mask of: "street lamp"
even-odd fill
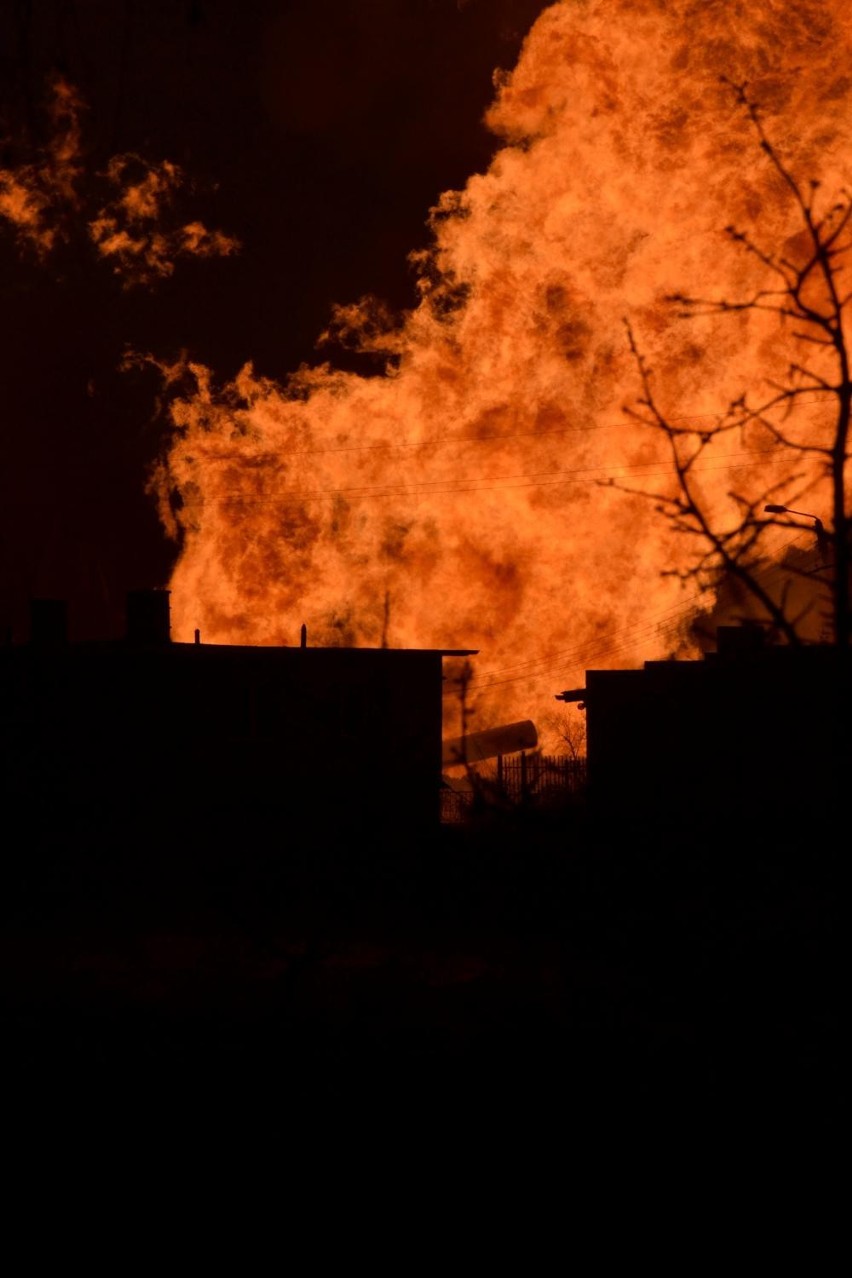
[[[764,506],[764,512],[774,514],[787,513],[811,519],[814,521],[814,530],[816,534],[819,553],[822,560],[827,560],[829,549],[829,539],[821,519],[813,514],[792,509],[780,504],[769,504]]]

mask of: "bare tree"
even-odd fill
[[[730,225],[725,230],[731,242],[765,268],[767,283],[740,300],[716,299],[678,293],[666,297],[682,319],[765,311],[794,339],[813,349],[809,362],[790,361],[782,382],[767,380],[768,391],[754,403],[747,392],[736,397],[712,426],[693,426],[665,415],[653,390],[653,376],[629,320],[625,320],[630,348],[638,369],[642,391],[636,408],[626,410],[631,417],[661,434],[667,442],[675,477],[673,491],[642,492],[613,481],[610,486],[652,499],[675,531],[695,537],[699,553],[690,567],[670,574],[695,583],[701,591],[715,590],[726,580],[751,600],[762,620],[789,644],[801,643],[804,614],[792,585],[795,575],[806,573],[821,590],[830,607],[832,640],[840,647],[850,642],[850,525],[845,490],[852,397],[849,345],[843,322],[852,292],[842,290],[843,256],[851,247],[852,198],[845,190],[833,203],[822,200],[819,181],[799,182],[767,135],[758,105],[741,85],[724,78],[754,131],[759,147],[787,190],[800,227],[803,250],[798,261],[759,245],[751,235]],[[755,496],[729,491],[734,513],[727,528],[704,496],[696,478],[697,462],[718,439],[736,434],[745,442],[759,434],[791,463],[786,477]],[[795,516],[812,518],[818,544],[807,565],[789,559],[780,591],[768,581],[767,533],[773,528],[801,528]],[[818,393],[831,407],[832,425],[819,442],[796,428],[794,409]],[[820,485],[830,488],[831,527],[798,507],[814,488],[814,471]]]
[[[575,762],[585,758],[587,751],[587,740],[586,721],[583,711],[576,707],[563,711],[543,716],[543,726],[552,731],[565,746],[567,756]]]

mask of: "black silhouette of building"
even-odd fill
[[[754,835],[783,841],[833,839],[840,822],[843,829],[852,761],[850,746],[850,653],[829,645],[776,646],[765,642],[762,630],[747,627],[719,627],[716,650],[700,660],[647,661],[640,670],[587,670],[585,687],[559,693],[557,699],[582,703],[587,714],[588,794],[596,818],[627,836],[666,837],[682,842]]]
[[[126,636],[120,641],[67,642],[65,603],[46,599],[32,603],[30,641],[0,647],[0,762],[6,818],[62,821],[78,812],[108,814],[127,824],[179,821],[185,830],[195,821],[214,833],[217,817],[274,820],[276,838],[284,843],[312,830],[423,831],[439,823],[442,755],[443,658],[474,655],[473,650],[310,647],[303,629],[300,647],[246,646],[172,642],[170,635],[168,591],[141,591],[128,596]]]

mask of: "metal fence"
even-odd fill
[[[498,793],[517,802],[558,800],[567,795],[578,795],[584,790],[586,783],[586,759],[567,756],[550,756],[535,754],[523,754],[497,760],[496,786]]]
[[[519,806],[541,807],[556,806],[584,793],[587,779],[586,759],[569,756],[549,756],[536,753],[522,753],[508,757],[498,757],[493,768],[487,772],[471,769],[468,775],[471,788],[459,789],[444,788],[441,793],[441,820],[446,824],[464,823],[478,807],[499,806]]]

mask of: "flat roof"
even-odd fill
[[[167,640],[147,642],[121,638],[112,640],[57,641],[44,643],[23,642],[0,646],[0,652],[48,652],[53,653],[73,651],[104,652],[169,652],[204,651],[208,653],[241,655],[250,654],[292,654],[303,653],[385,655],[400,656],[411,655],[453,657],[464,657],[478,654],[479,650],[442,648],[355,647],[347,646],[249,644],[241,645]]]

